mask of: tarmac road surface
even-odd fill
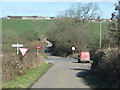
[[[90,88],[84,80],[83,77],[85,73],[86,72],[90,70],[90,68],[91,64],[89,63],[77,63],[77,59],[69,58],[56,58],[54,57],[50,58],[50,57],[46,59],[48,62],[52,62],[54,65],[40,78],[39,79],[31,88]]]

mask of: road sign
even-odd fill
[[[28,50],[28,48],[19,48],[20,52],[21,52],[22,56],[26,56],[25,55]]]
[[[19,43],[15,44],[12,44],[12,47],[23,47],[23,44],[17,44]]]
[[[16,47],[17,49],[17,54],[19,54],[19,47],[23,47],[23,44],[17,44],[19,43],[15,44],[12,44],[12,47]]]
[[[40,45],[37,45],[37,49],[41,49]]]
[[[75,47],[72,47],[73,52],[75,49]]]

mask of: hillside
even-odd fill
[[[85,29],[91,31],[93,34],[94,35],[97,37],[99,37],[100,29],[100,22],[89,22],[86,26],[85,24]],[[111,22],[102,22],[101,25],[101,31],[102,35],[103,35],[108,32],[109,24]]]
[[[13,30],[18,33],[20,34],[23,33],[28,32],[34,30],[35,25],[39,25],[37,24],[41,25],[39,27],[40,31],[39,29],[41,35],[42,34],[45,32],[45,31],[48,25],[54,21],[50,20],[13,20],[3,19],[2,22],[2,30]]]
[[[40,35],[41,34],[45,34],[44,33],[49,25],[54,22],[51,20],[11,20],[3,19],[2,22],[2,30],[13,30],[18,33],[21,34],[26,33],[24,32],[28,32],[34,30],[35,25],[39,25],[41,26],[38,26],[39,30]],[[92,22],[88,23],[85,27],[86,29],[91,31],[92,32],[97,36],[99,35],[100,23],[98,22]],[[107,31],[108,29],[109,22],[103,22],[102,25],[102,29],[103,33]]]

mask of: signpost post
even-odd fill
[[[41,48],[41,46],[39,45],[37,45],[37,55],[38,57],[38,53]]]
[[[19,47],[23,47],[23,44],[17,44],[19,43],[15,44],[12,44],[12,47],[16,47],[17,49],[17,56],[19,53]]]

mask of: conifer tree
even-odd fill
[[[117,5],[115,5],[115,10],[117,11],[111,14],[112,18],[111,16],[112,23],[110,25],[110,36],[109,34],[110,38],[110,47],[119,47],[120,45],[120,0],[119,0]]]

